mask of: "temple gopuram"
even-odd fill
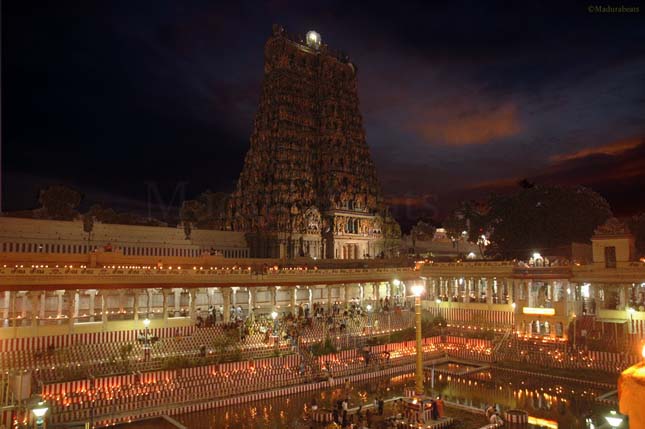
[[[231,230],[246,232],[252,257],[268,257],[289,258],[304,256],[316,258],[357,259],[389,256],[400,235],[400,228],[388,213],[381,196],[375,168],[366,141],[357,93],[357,70],[346,55],[332,50],[322,42],[319,34],[311,30],[304,38],[289,36],[282,27],[274,25],[272,34],[265,46],[264,76],[260,101],[243,169],[230,202],[228,216]]]

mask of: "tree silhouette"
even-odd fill
[[[94,226],[94,215],[90,212],[84,214],[82,218],[83,222],[83,231],[87,234],[88,244],[91,239],[91,234],[93,230]]]
[[[41,208],[36,211],[39,217],[55,220],[74,220],[79,214],[77,210],[81,200],[81,194],[75,190],[61,185],[54,185],[40,191],[39,200]]]
[[[492,246],[499,256],[525,258],[531,251],[540,250],[547,252],[561,246],[568,246],[573,242],[588,243],[596,227],[606,221],[611,215],[611,210],[606,200],[594,191],[585,187],[536,186],[523,189],[513,195],[492,197],[490,204],[491,210],[487,215],[487,228],[492,231],[491,238]]]

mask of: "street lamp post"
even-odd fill
[[[421,294],[423,293],[424,289],[422,285],[414,285],[412,288],[412,292],[415,298],[415,310],[416,332],[416,360],[415,383],[415,393],[418,395],[424,395],[423,374],[423,358],[422,337],[421,314]]]
[[[368,314],[368,327],[367,325],[368,330],[367,334],[370,335],[372,334],[372,310],[373,308],[371,304],[367,304],[366,309],[366,310]]]
[[[49,409],[46,402],[42,400],[42,399],[39,395],[34,398],[33,406],[31,410],[35,418],[34,425],[35,428],[41,428],[46,429],[46,425],[45,416]]]
[[[631,339],[630,334],[634,332],[634,328],[633,317],[635,310],[635,309],[631,307],[627,309],[630,316],[630,324],[627,331],[627,343],[625,347],[626,348],[630,347],[630,343]]]
[[[271,318],[273,319],[274,341],[276,350],[277,349],[279,348],[279,342],[278,323],[279,323],[277,318],[278,314],[275,310],[271,312]]]
[[[607,422],[612,428],[616,428],[620,426],[624,420],[620,414],[619,414],[614,410],[612,410],[608,416],[605,416],[605,419]]]
[[[149,357],[150,352],[149,335],[149,329],[150,321],[147,317],[143,322],[145,330],[144,331],[145,338],[144,342],[145,356],[145,360],[147,361]]]
[[[577,329],[577,317],[575,313],[573,315],[572,313],[573,323],[573,345],[574,351],[576,347]]]

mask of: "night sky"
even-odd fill
[[[53,183],[64,183],[85,193],[85,204],[101,202],[113,207],[146,213],[150,188],[167,203],[177,204],[181,197],[192,198],[205,189],[231,192],[241,170],[259,97],[263,68],[263,46],[275,22],[294,34],[316,29],[331,47],[346,51],[358,68],[359,96],[368,140],[383,190],[401,218],[447,213],[460,199],[484,197],[491,192],[510,192],[523,177],[542,184],[585,184],[602,193],[620,216],[645,209],[645,7],[638,13],[589,13],[589,3],[502,2],[495,6],[482,1],[429,3],[311,2],[224,3],[201,1],[15,1],[2,3],[2,126],[3,210],[34,208],[38,189]]]

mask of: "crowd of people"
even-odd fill
[[[264,337],[264,343],[271,343],[276,337],[290,342],[295,347],[298,343],[304,329],[312,326],[314,322],[321,323],[330,334],[342,334],[347,333],[351,323],[357,324],[370,316],[370,312],[385,314],[392,312],[399,314],[403,310],[408,308],[408,302],[398,297],[387,297],[379,299],[372,310],[369,305],[362,305],[355,299],[345,306],[337,301],[330,306],[321,303],[305,304],[297,307],[295,314],[291,312],[283,312],[273,319],[267,314],[252,317],[243,310],[241,306],[231,306],[229,313],[229,322],[225,322],[224,307],[210,305],[207,310],[197,308],[196,327],[207,327],[218,326],[226,331],[236,329],[240,331],[240,339],[243,341],[252,334],[261,333]],[[374,329],[378,328],[378,320],[374,320]]]

